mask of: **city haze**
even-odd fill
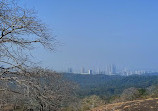
[[[30,0],[32,1],[24,0],[25,7],[34,8],[38,10],[38,14],[41,19],[53,29],[52,33],[57,36],[55,37],[59,43],[55,49],[55,52],[49,52],[48,50],[43,53],[43,50],[40,48],[36,50],[33,55],[36,57],[37,61],[40,60],[42,66],[51,68],[58,71],[66,71],[70,67],[76,71],[80,71],[83,66],[86,70],[90,69],[95,70],[99,69],[104,70],[108,64],[114,64],[120,68],[120,69],[124,69],[124,67],[131,70],[153,70],[157,71],[158,67],[158,43],[157,45],[158,37],[158,13],[158,1],[154,0],[149,2],[148,0],[144,0],[140,1],[134,0],[129,1],[125,0],[98,0],[81,0],[75,1],[71,0],[67,1],[61,0],[47,0],[47,2],[40,0]]]

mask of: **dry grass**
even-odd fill
[[[147,98],[149,99],[140,100],[136,100],[132,101],[122,102],[111,104],[101,106],[90,110],[91,111],[158,111],[158,98]]]

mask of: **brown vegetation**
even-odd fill
[[[69,103],[75,99],[73,95],[74,94],[74,90],[76,85],[63,79],[61,75],[57,73],[51,71],[38,68],[34,68],[31,70],[30,68],[30,71],[31,77],[27,78],[24,76],[18,76],[20,77],[15,80],[9,81],[1,81],[1,88],[2,86],[0,93],[0,108],[3,109],[8,108],[8,106],[13,106],[14,109],[18,109],[15,107],[19,107],[19,109],[23,109],[24,111],[28,109],[33,109],[38,111],[51,110],[60,110],[60,108],[61,108],[68,105]]]
[[[126,102],[122,102],[111,104],[106,105],[95,108],[90,110],[91,111],[158,111],[158,98],[148,98],[150,99],[138,100],[130,101]]]

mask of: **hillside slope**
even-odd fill
[[[150,99],[140,100],[130,101],[126,102],[122,102],[111,104],[106,105],[95,108],[89,111],[158,111],[158,98],[148,98]]]

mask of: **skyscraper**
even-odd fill
[[[84,74],[85,72],[85,70],[82,66],[81,70],[81,74]]]
[[[107,65],[106,70],[107,74],[116,74],[116,66],[113,64],[109,64],[111,65]]]
[[[72,71],[73,73],[72,68],[68,68],[68,73],[72,73]]]
[[[92,74],[92,70],[88,70],[88,73],[91,74]]]

